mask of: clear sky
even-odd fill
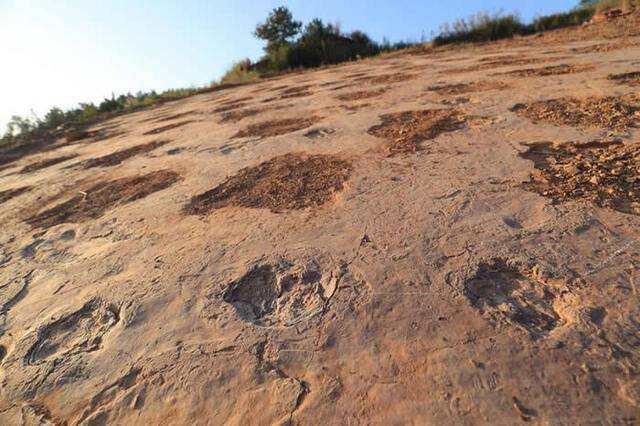
[[[0,53],[2,57],[0,68],[0,135],[11,115],[28,115],[32,109],[40,116],[52,106],[70,108],[79,102],[98,101],[110,94],[204,85],[219,77],[233,62],[246,57],[257,59],[261,54],[262,43],[251,35],[253,29],[275,6],[286,5],[291,9],[295,18],[306,23],[316,16],[327,22],[338,22],[345,31],[361,29],[380,42],[384,36],[393,42],[403,40],[419,40],[422,35],[429,37],[442,23],[480,11],[514,11],[527,20],[539,14],[566,10],[577,4],[576,0],[263,0],[0,0]]]

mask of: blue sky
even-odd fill
[[[442,23],[483,10],[517,12],[526,20],[540,14],[566,10],[576,4],[578,0],[483,0],[275,0],[102,0],[0,0],[0,50],[4,59],[0,71],[0,134],[12,114],[27,115],[32,109],[40,116],[52,106],[70,108],[79,102],[98,101],[114,92],[118,94],[133,91],[204,85],[219,77],[233,62],[246,57],[254,59],[261,55],[262,42],[251,35],[253,29],[275,6],[286,5],[291,9],[296,19],[306,22],[317,16],[327,22],[338,22],[345,31],[361,29],[378,41],[385,37],[392,41],[417,40],[424,34],[428,38]]]

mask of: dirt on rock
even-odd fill
[[[632,86],[640,86],[640,71],[634,71],[632,72],[616,74],[609,74],[608,79],[617,83],[620,84]]]
[[[302,209],[321,206],[330,200],[334,194],[342,190],[352,171],[352,167],[349,162],[337,156],[327,155],[286,154],[272,159],[256,166],[243,169],[213,189],[194,197],[185,208],[185,213],[200,215],[206,214],[212,210],[230,206],[263,209],[269,209],[273,212]]]
[[[509,66],[520,66],[541,63],[549,61],[550,59],[534,58],[510,57],[506,57],[502,59],[489,60],[473,65],[449,69],[444,70],[439,73],[442,75],[457,74],[474,72],[483,70],[487,70]]]
[[[235,110],[241,108],[245,107],[247,104],[244,102],[234,102],[219,107],[212,110],[212,112],[217,113],[222,113]]]
[[[318,116],[308,116],[310,117],[298,118],[289,118],[274,120],[251,124],[246,129],[238,131],[232,138],[253,137],[262,137],[260,138],[282,135],[304,129],[320,121],[322,118]]]
[[[399,154],[414,153],[421,149],[421,143],[427,140],[435,138],[443,133],[459,130],[466,121],[462,113],[454,109],[428,109],[430,110],[411,111],[382,115],[381,117],[382,123],[369,129],[367,133],[386,140],[385,150],[390,157]]]
[[[193,110],[189,110],[191,111],[187,111],[170,115],[166,116],[160,117],[153,122],[157,123],[175,120],[177,119],[186,117],[197,113],[197,111]]]
[[[78,153],[69,155],[47,159],[46,159],[31,163],[27,165],[21,169],[20,174],[25,174],[30,173],[47,168],[52,166],[69,160],[74,158],[78,156]]]
[[[313,94],[313,92],[309,90],[312,86],[310,85],[303,85],[305,86],[300,86],[288,88],[282,91],[278,99],[288,99],[293,98],[304,97],[309,96]]]
[[[134,156],[150,152],[170,142],[169,140],[161,140],[139,145],[112,153],[102,157],[85,160],[68,167],[80,167],[84,169],[88,169],[96,167],[111,167],[117,165]]]
[[[230,122],[235,123],[245,118],[255,116],[265,111],[265,108],[244,108],[223,113],[220,122],[222,123],[226,123]]]
[[[535,102],[531,104],[517,104],[510,110],[520,116],[525,117],[535,122],[544,122],[559,125],[566,125],[580,127],[624,128],[635,127],[640,121],[640,108],[637,103],[629,101],[620,97],[594,97],[590,98],[561,98]]]
[[[364,99],[368,99],[378,97],[385,93],[387,90],[379,89],[380,90],[375,90],[357,91],[339,95],[335,98],[342,101],[355,101]]]
[[[181,178],[177,173],[166,170],[160,170],[146,175],[127,177],[101,183],[79,191],[79,194],[67,201],[29,217],[25,218],[25,222],[36,228],[48,228],[61,223],[79,223],[100,217],[108,211],[125,204],[144,198],[153,193],[167,188],[177,182]]]
[[[180,122],[167,125],[152,129],[152,130],[143,133],[143,135],[156,135],[167,131],[187,125],[195,122],[195,120],[186,120]]]
[[[465,83],[458,83],[444,84],[428,87],[426,90],[435,92],[442,95],[459,95],[469,93],[493,90],[505,90],[511,87],[509,84],[498,81],[488,81],[481,81]]]
[[[548,143],[533,144],[521,157],[533,161],[536,172],[531,174],[531,181],[524,184],[524,188],[537,192],[557,203],[573,200],[587,200],[599,206],[631,214],[640,214],[640,144],[625,144],[618,142],[596,142],[585,144],[565,144],[558,146]]]
[[[540,77],[569,74],[573,74],[580,73],[594,69],[596,67],[590,64],[570,65],[566,64],[558,65],[540,68],[532,68],[517,70],[495,74],[501,76],[526,77],[531,77],[535,76]]]
[[[354,78],[353,81],[354,83],[363,84],[378,85],[387,84],[391,84],[405,82],[417,78],[417,75],[408,73],[393,73],[391,74],[378,75],[370,76],[365,76]]]
[[[30,186],[25,186],[23,187],[1,191],[0,192],[0,204],[5,203],[5,202],[22,194],[28,192],[32,189]]]
[[[608,43],[604,43],[571,49],[571,52],[581,54],[600,53],[609,52],[615,50],[623,49],[635,45],[627,41],[615,41]]]

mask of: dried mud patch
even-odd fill
[[[152,129],[152,130],[143,133],[143,135],[154,135],[158,134],[177,128],[190,124],[195,122],[195,120],[187,120],[167,125]]]
[[[79,223],[100,217],[108,211],[120,206],[146,197],[151,194],[169,187],[180,179],[179,174],[166,170],[161,170],[144,175],[122,178],[106,182],[100,183],[80,192],[77,196],[50,209],[26,218],[25,222],[34,227],[47,228],[62,223]]]
[[[24,365],[36,365],[62,358],[67,358],[78,354],[92,352],[100,349],[103,338],[120,319],[116,308],[99,299],[95,299],[88,302],[78,310],[42,326],[36,332],[35,341],[30,347],[24,357]]]
[[[635,127],[640,119],[640,109],[637,104],[631,104],[620,97],[602,97],[598,98],[561,98],[535,102],[531,104],[517,104],[510,110],[518,115],[529,119],[535,122],[545,122],[560,125],[566,125],[580,127],[622,128]]]
[[[563,291],[567,289],[561,285],[551,284],[549,280],[542,278],[535,269],[511,263],[501,259],[495,259],[479,264],[476,272],[471,278],[465,281],[463,293],[473,307],[486,317],[495,325],[504,323],[525,329],[535,338],[544,336],[564,322],[563,313],[560,307]]]
[[[505,90],[511,87],[511,86],[505,83],[497,81],[476,81],[478,82],[462,83],[446,84],[434,86],[427,88],[428,91],[432,91],[444,95],[458,95],[475,92],[495,90]]]
[[[261,326],[290,327],[323,313],[328,302],[336,290],[337,284],[337,277],[330,271],[324,271],[319,264],[312,260],[298,264],[282,259],[276,261],[260,263],[253,265],[250,270],[237,280],[229,284],[223,295],[223,300],[232,305],[243,320]]]
[[[269,209],[273,212],[319,207],[331,200],[334,194],[342,190],[352,171],[352,167],[349,162],[336,156],[324,155],[287,154],[272,159],[257,166],[243,169],[213,189],[192,198],[184,210],[186,214],[206,214],[212,210],[230,206],[249,208]]]
[[[27,192],[28,192],[33,188],[29,186],[25,186],[23,187],[1,191],[0,192],[0,204],[4,203],[9,200]]]
[[[112,153],[105,156],[86,160],[69,167],[81,166],[84,169],[99,167],[109,167],[117,165],[134,156],[150,152],[170,142],[169,140],[164,140],[162,141],[156,141],[139,145]]]
[[[640,86],[640,71],[631,72],[618,74],[611,74],[606,78],[619,84],[633,86]]]
[[[64,156],[54,158],[46,159],[31,163],[27,165],[21,169],[20,174],[25,174],[33,172],[47,168],[52,166],[69,160],[74,158],[78,156],[78,154],[74,154],[70,155]]]
[[[532,144],[525,153],[521,154],[523,158],[533,161],[536,171],[532,176],[531,181],[524,184],[524,188],[533,191],[551,199],[557,203],[573,200],[587,200],[599,206],[631,214],[640,214],[640,144],[607,143],[595,143],[579,145],[568,144],[557,146],[547,143]]]
[[[320,121],[323,117],[315,116],[309,116],[311,117],[299,118],[291,118],[267,121],[250,125],[246,129],[238,131],[232,138],[251,137],[269,137],[281,135],[304,129]]]
[[[558,65],[539,68],[532,68],[517,70],[497,74],[495,75],[502,76],[525,77],[532,77],[536,76],[541,77],[559,75],[582,73],[594,69],[596,66],[589,64],[571,65],[565,64]]]
[[[340,95],[335,98],[342,101],[354,101],[373,98],[378,97],[384,94],[386,90],[381,89],[379,90],[357,91]]]
[[[387,140],[386,149],[389,156],[405,153],[413,153],[419,150],[422,142],[436,137],[443,133],[459,130],[464,124],[466,119],[457,109],[430,109],[432,110],[409,111],[380,116],[382,123],[372,127],[368,130],[369,134]]]

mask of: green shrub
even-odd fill
[[[485,12],[481,12],[466,19],[458,19],[451,25],[446,24],[441,28],[441,32],[434,40],[434,45],[441,45],[453,43],[468,42],[485,42],[512,37],[517,34],[527,34],[529,30],[526,25],[522,23],[518,16],[513,14],[503,15],[500,12],[492,15]]]
[[[252,70],[252,64],[249,59],[245,59],[234,64],[224,75],[221,80],[221,83],[226,84],[231,84],[246,83],[252,81],[254,81],[259,78],[259,74],[256,71]]]
[[[535,19],[531,25],[532,30],[536,32],[546,31],[576,25],[580,25],[590,20],[594,13],[594,9],[591,7],[578,7],[568,12],[542,16]]]
[[[594,2],[595,11],[599,13],[614,9],[630,10],[632,8],[636,7],[640,7],[640,2],[637,0],[602,0]]]

